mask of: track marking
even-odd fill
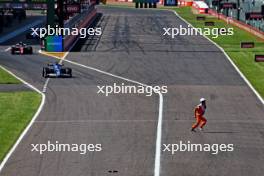
[[[15,143],[12,147],[11,149],[7,154],[3,160],[0,165],[0,174],[3,169],[5,165],[11,156],[14,152],[15,150],[29,130],[34,123],[37,118],[42,110],[44,106],[46,98],[45,94],[44,94],[39,90],[35,87],[21,78],[20,78],[10,71],[6,69],[6,68],[1,65],[0,64],[0,68],[4,70],[19,80],[27,86],[38,93],[41,94],[42,98],[41,103],[37,111],[34,115],[30,122],[21,134]]]
[[[11,50],[11,47],[9,47],[4,50],[6,52],[7,52]]]
[[[158,91],[159,99],[159,106],[158,123],[157,127],[156,144],[155,159],[154,172],[154,176],[160,176],[161,154],[161,149],[162,131],[163,112],[163,95],[159,92]],[[58,57],[53,57],[62,61],[65,61],[71,64],[98,72],[103,74],[117,78],[123,80],[144,86],[148,86],[148,85],[126,78],[116,75],[100,70],[99,69],[88,66],[81,64],[65,59],[68,55],[69,53],[75,45],[79,40],[79,37],[72,45],[69,50],[69,51],[65,53],[65,54],[62,58]],[[46,55],[48,55],[40,50],[39,49],[39,53]]]
[[[42,90],[43,93],[46,93],[47,87],[50,80],[50,78],[46,79],[46,80]]]
[[[159,92],[158,91],[159,99],[159,106],[158,123],[157,127],[156,144],[155,158],[154,171],[154,176],[160,176],[161,156],[161,149],[162,131],[163,112],[163,95]],[[100,70],[99,69],[88,66],[75,62],[65,59],[68,55],[69,53],[75,45],[79,40],[79,37],[72,45],[62,58],[58,58],[56,59],[61,59],[69,63],[95,71],[103,74],[107,75],[123,80],[137,84],[144,86],[148,86],[148,85],[126,78],[116,75]]]
[[[163,111],[163,95],[159,92],[158,91],[159,99],[159,112],[157,130],[156,144],[155,161],[154,176],[159,176],[160,174],[160,166],[161,148],[162,130]],[[100,70],[99,69],[84,65],[65,59],[65,57],[69,54],[67,53],[63,59],[66,62],[85,68],[101,73],[107,75],[120,79],[137,84],[144,86],[148,86],[148,85],[126,78],[116,75]]]
[[[154,176],[159,176],[160,174],[160,168],[161,150],[162,131],[163,112],[163,95],[159,92],[158,91],[159,99],[159,111],[158,120],[157,131],[156,142],[155,161],[154,172]],[[65,59],[68,56],[69,52],[68,52],[61,58],[56,57],[54,58],[60,59],[71,64],[81,67],[98,72],[109,76],[113,77],[133,83],[143,86],[149,86],[145,84],[137,81],[133,80],[127,78],[112,74],[113,73],[106,72],[96,68],[88,66],[75,62]],[[70,49],[77,43],[77,42],[78,41],[74,42],[71,48]],[[41,51],[38,52],[42,53]]]
[[[155,161],[154,176],[159,176],[160,174],[160,166],[161,152],[161,148],[162,130],[163,112],[163,95],[159,92],[158,91],[159,99],[159,111],[158,120],[157,131],[156,144]],[[92,70],[103,74],[107,75],[123,80],[137,84],[144,86],[148,86],[148,85],[126,78],[116,75],[100,70],[99,69],[84,65],[65,59],[67,56],[69,52],[67,52],[67,53],[63,58],[64,61],[72,64],[75,65]]]
[[[231,64],[233,66],[240,76],[246,83],[254,93],[258,99],[259,99],[262,104],[263,105],[264,105],[264,101],[262,97],[260,95],[248,80],[235,64],[232,60],[224,50],[222,47],[221,47],[216,43],[206,36],[205,35],[201,35],[204,37],[216,46],[216,47],[222,51]],[[172,10],[167,10],[171,12],[172,12],[183,21],[187,24],[189,24],[192,28],[196,28],[195,27],[179,15],[176,11]]]

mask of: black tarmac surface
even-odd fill
[[[177,152],[173,155],[166,152],[161,153],[161,169],[160,176],[261,176],[264,172],[264,110],[263,106],[218,48],[201,36],[180,36],[173,39],[162,36],[164,27],[178,27],[186,24],[171,12],[158,10],[128,9],[99,7],[99,11],[103,14],[97,25],[103,28],[103,35],[99,37],[92,37],[79,42],[66,59],[73,61],[146,84],[151,85],[168,86],[168,93],[164,95],[164,105],[162,139],[162,144],[173,144],[181,141],[202,144],[234,144],[234,152],[221,152],[214,156],[209,152]],[[64,62],[66,66],[72,67],[74,77],[69,79],[50,79],[46,93],[47,99],[41,114],[9,160],[0,175],[5,176],[106,176],[110,175],[129,176],[154,176],[154,171],[157,127],[159,107],[159,98],[156,94],[150,97],[137,94],[113,94],[107,97],[101,94],[97,94],[98,86],[118,84],[133,85],[133,84],[101,73]],[[19,76],[42,90],[45,80],[41,76],[42,66],[54,60],[38,54],[30,56],[12,56],[6,52],[0,52],[0,64],[8,68]],[[52,152],[41,155],[35,152],[31,152],[31,144],[42,143],[46,145],[48,141],[72,144],[97,144],[102,144],[103,150],[99,152],[90,152],[85,155],[81,155],[77,152]],[[190,129],[193,122],[193,109],[199,102],[200,97],[206,98],[208,105],[206,116],[208,123],[203,132],[191,133]]]

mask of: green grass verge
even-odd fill
[[[0,68],[0,84],[17,84],[22,83],[14,77],[12,76],[8,73],[7,72]]]
[[[256,63],[254,60],[255,54],[264,54],[264,42],[260,39],[253,35],[233,25],[229,25],[225,22],[214,17],[210,16],[206,16],[206,21],[214,21],[216,25],[210,28],[216,27],[221,28],[225,27],[226,28],[230,27],[234,28],[234,35],[230,36],[220,36],[217,38],[213,38],[213,36],[207,36],[223,48],[240,70],[246,77],[259,93],[264,98],[264,63]],[[181,8],[176,8],[174,9],[179,15],[185,19],[195,27],[198,28],[204,28],[204,21],[197,21],[196,19],[197,15],[193,14],[190,7],[185,7]],[[250,41],[255,42],[256,46],[252,49],[241,49],[239,43],[243,41]]]
[[[24,92],[1,93],[0,94],[0,161],[2,161],[4,157],[18,138],[21,133],[30,121],[38,108],[41,101],[41,95],[32,91],[26,91]]]

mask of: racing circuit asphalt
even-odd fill
[[[76,44],[82,47],[77,47],[68,55],[66,59],[103,70],[114,74],[150,85],[167,85],[169,92],[164,95],[164,105],[162,139],[162,144],[171,144],[189,140],[193,143],[226,144],[233,143],[236,149],[232,152],[221,152],[217,155],[213,155],[207,152],[179,152],[174,155],[167,153],[161,153],[161,176],[261,176],[264,172],[264,111],[263,106],[218,48],[201,36],[182,36],[172,39],[162,36],[164,27],[178,27],[186,24],[172,13],[168,11],[140,9],[128,9],[100,7],[98,11],[104,13],[97,25],[103,27],[103,36],[90,38]],[[30,130],[21,142],[7,163],[0,175],[5,176],[104,176],[110,175],[129,176],[153,176],[154,170],[159,98],[156,94],[151,97],[135,94],[119,94],[106,97],[97,93],[97,85],[112,85],[116,83],[132,84],[116,78],[65,62],[66,66],[72,67],[74,78],[66,79],[50,79],[46,93],[47,99],[43,110]],[[54,60],[37,54],[30,56],[12,56],[8,53],[0,52],[0,64],[6,67],[41,90],[45,81],[41,76],[41,70],[43,65]],[[32,143],[47,143],[48,140],[63,143],[102,143],[103,151],[82,155],[75,153],[48,153],[41,155],[30,151]],[[193,109],[200,97],[205,97],[208,101],[208,110],[206,114],[208,122],[204,132],[191,133],[190,128],[193,122]],[[116,173],[109,173],[115,169]]]

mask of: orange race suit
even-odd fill
[[[198,127],[200,125],[201,128],[203,128],[207,121],[203,115],[205,114],[205,110],[206,108],[201,104],[200,104],[196,106],[194,112],[196,120],[196,122],[197,123],[193,124],[192,129],[194,129]]]

